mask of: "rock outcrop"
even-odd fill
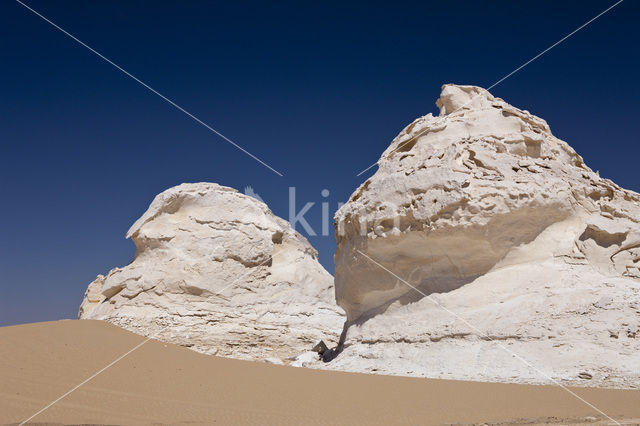
[[[460,379],[546,383],[596,384],[606,386],[640,386],[640,269],[640,194],[624,189],[587,167],[580,156],[566,143],[553,136],[545,120],[510,105],[479,87],[444,85],[438,104],[440,116],[427,115],[414,121],[396,137],[378,162],[379,170],[353,193],[350,199],[335,215],[337,241],[335,287],[337,303],[346,311],[349,323],[345,350],[326,368]]]
[[[546,122],[474,86],[445,85],[437,102],[441,115],[420,117],[404,129],[380,158],[378,171],[355,191],[335,215],[337,240],[335,292],[332,277],[318,264],[315,250],[285,221],[273,215],[263,202],[215,184],[184,184],[161,193],[127,234],[137,245],[132,263],[90,283],[80,309],[80,318],[103,319],[130,330],[207,353],[279,363],[349,371],[472,380],[619,387],[640,387],[640,195],[622,188],[592,171],[569,145],[553,136]]]
[[[126,234],[136,245],[135,257],[129,265],[111,270],[107,276],[99,276],[89,285],[79,312],[80,319],[99,319],[108,321],[131,331],[189,347],[202,352],[238,358],[259,359],[279,363],[310,348],[321,339],[336,342],[345,317],[334,302],[333,279],[317,261],[317,253],[302,236],[293,230],[288,222],[275,216],[264,203],[229,188],[210,183],[178,185],[158,195],[144,214]]]

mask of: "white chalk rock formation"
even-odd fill
[[[640,220],[640,194],[624,189],[593,172],[569,145],[553,136],[546,121],[510,105],[479,87],[445,85],[437,103],[441,114],[421,117],[405,128],[382,155],[377,173],[360,186],[335,216],[337,241],[335,287],[337,303],[346,311],[349,322],[345,351],[327,368],[421,376],[479,380],[542,383],[558,382],[585,385],[640,386]]]
[[[101,275],[89,285],[79,313],[79,318],[105,320],[137,333],[186,346],[202,352],[238,358],[273,360],[285,360],[309,349],[320,339],[336,341],[345,318],[334,302],[333,279],[317,261],[317,253],[302,236],[293,230],[288,222],[275,216],[264,203],[230,188],[211,183],[194,183],[173,187],[156,196],[149,208],[126,234],[136,245],[135,257],[129,265],[111,270],[106,277]]]

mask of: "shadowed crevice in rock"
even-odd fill
[[[598,245],[602,247],[607,248],[613,245],[620,246],[625,240],[627,236],[627,232],[610,233],[604,230],[599,229],[595,226],[589,226],[586,227],[585,231],[580,235],[579,240],[584,241],[591,239]]]
[[[349,328],[352,324],[347,320],[345,322],[336,347],[332,349],[327,347],[324,341],[318,342],[311,350],[319,354],[321,360],[326,363],[330,362],[336,358],[344,349],[347,333]]]

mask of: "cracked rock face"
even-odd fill
[[[106,277],[101,275],[89,285],[80,309],[79,318],[106,320],[131,331],[190,347],[201,352],[239,358],[282,360],[309,349],[320,339],[335,341],[344,321],[343,313],[334,303],[333,279],[317,261],[317,253],[301,235],[294,231],[286,221],[275,216],[264,203],[226,187],[211,183],[195,183],[173,187],[155,197],[149,208],[126,234],[136,245],[135,257],[129,265],[111,270]]]
[[[640,323],[640,195],[624,189],[594,173],[568,144],[553,136],[545,120],[510,105],[479,87],[445,85],[437,102],[441,115],[420,117],[403,130],[380,157],[378,171],[355,191],[349,200],[335,215],[337,240],[335,288],[337,303],[345,310],[350,324],[344,352],[328,368],[447,378],[548,383],[551,377],[563,383],[621,386],[640,386],[640,342],[634,331]],[[528,366],[504,348],[529,361],[535,368]]]

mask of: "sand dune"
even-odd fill
[[[559,387],[500,384],[393,377],[312,370],[206,356],[178,346],[149,340],[129,355],[33,419],[33,423],[66,424],[397,424],[504,423],[612,423],[607,419]],[[39,323],[0,328],[0,424],[20,423],[146,339],[103,322],[86,320]],[[637,424],[640,417],[640,391],[571,388],[574,392],[618,421]]]

